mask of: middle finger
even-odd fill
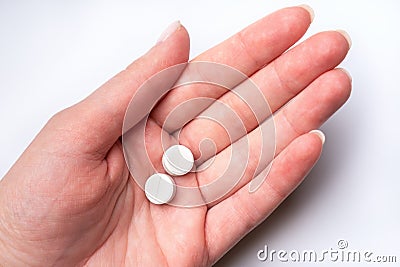
[[[269,104],[272,112],[276,111],[310,84],[314,80],[322,74],[338,65],[345,57],[349,48],[349,44],[346,38],[342,33],[335,31],[318,33],[281,56],[249,78],[257,85]],[[184,127],[180,133],[179,138],[182,144],[189,147],[197,159],[201,156],[202,161],[214,156],[211,154],[207,155],[207,153],[218,153],[245,134],[256,128],[261,121],[266,119],[270,114],[260,109],[250,107],[239,95],[244,95],[248,87],[239,85],[230,92],[226,93],[219,100],[202,113],[211,113],[207,110],[212,110],[214,105],[223,103],[235,112],[240,119],[237,121],[230,120],[229,123],[243,123],[245,130],[240,136],[235,136],[232,140],[232,136],[221,123],[200,117],[193,120]],[[216,150],[200,150],[199,144],[206,139],[212,140],[216,147]],[[256,98],[260,96],[254,94],[249,96]]]

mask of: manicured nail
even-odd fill
[[[176,31],[181,25],[180,21],[178,20],[179,21],[175,21],[168,26],[163,32],[160,36],[157,41],[157,44],[162,42],[164,41]]]
[[[309,12],[311,22],[312,22],[315,16],[314,10],[308,5],[304,4],[297,6],[300,7],[304,9]]]
[[[350,36],[346,31],[342,30],[335,30],[338,32],[343,35],[343,36],[347,41],[349,45],[349,47],[350,49],[352,45],[352,41]]]
[[[317,135],[321,140],[322,144],[326,143],[325,142],[325,134],[320,130],[313,130],[308,133],[311,133]]]

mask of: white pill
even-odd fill
[[[189,148],[182,145],[173,145],[164,152],[162,159],[162,163],[165,171],[171,175],[179,176],[184,175],[191,171],[193,167],[194,163],[194,158],[192,153]]]
[[[176,186],[173,180],[169,175],[160,173],[156,173],[148,178],[145,184],[145,194],[149,201],[155,204],[163,204],[167,203],[172,200],[175,195],[176,190]]]

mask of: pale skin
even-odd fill
[[[147,200],[142,190],[130,176],[122,151],[121,132],[125,111],[134,93],[147,78],[167,67],[189,61],[189,38],[186,29],[180,25],[142,56],[81,102],[53,116],[1,181],[0,186],[0,266],[208,266],[213,264],[244,236],[267,217],[298,185],[315,164],[321,153],[323,142],[319,135],[308,132],[318,128],[346,102],[351,92],[351,79],[345,71],[335,68],[345,57],[351,45],[346,34],[335,31],[318,33],[285,53],[306,31],[312,20],[310,13],[302,7],[292,7],[277,11],[253,24],[234,36],[193,59],[221,63],[234,67],[254,79],[275,113],[276,137],[276,155],[267,179],[255,193],[249,194],[246,184],[254,177],[248,177],[224,198],[211,204],[195,208],[180,208],[167,205],[154,205]],[[146,129],[149,133],[147,143],[152,161],[161,163],[162,152],[160,146],[152,146],[151,138],[163,131],[160,127],[166,115],[178,101],[196,96],[198,90],[189,90],[178,98],[171,92],[153,111]],[[223,151],[229,147],[229,140],[217,125],[205,125],[204,121],[195,121],[186,125],[179,141],[190,148],[198,157],[197,142],[205,137],[199,129],[209,129],[207,136],[218,142],[218,151],[222,162],[224,158]],[[243,111],[240,116],[245,122],[252,145],[257,146],[257,139],[251,136],[251,131],[257,130],[257,122]],[[193,184],[204,184],[213,179],[210,172],[199,175],[192,174],[181,178]],[[229,102],[239,113],[243,110],[239,103],[229,100],[229,93],[222,96],[215,94],[210,96]]]

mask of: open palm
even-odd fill
[[[121,141],[121,131],[125,112],[132,97],[141,85],[151,76],[168,67],[189,61],[189,37],[184,27],[177,23],[152,49],[81,102],[55,115],[42,130],[0,183],[0,265],[13,266],[74,266],[206,266],[214,263],[239,240],[267,217],[302,180],[316,162],[321,152],[323,142],[320,135],[308,132],[321,126],[349,97],[352,81],[345,71],[335,68],[344,58],[350,46],[347,36],[337,31],[319,33],[287,51],[295,43],[303,36],[312,20],[309,12],[300,6],[280,10],[262,19],[220,44],[197,57],[192,61],[207,61],[225,64],[239,70],[250,77],[260,88],[275,115],[276,139],[276,156],[267,179],[255,193],[249,194],[246,184],[254,177],[257,165],[251,163],[260,156],[256,148],[260,146],[257,121],[234,95],[217,90],[199,90],[195,87],[184,90],[171,91],[153,110],[146,126],[146,148],[156,168],[162,171],[161,158],[163,151],[158,138],[165,131],[158,125],[163,125],[167,116],[179,103],[199,96],[217,99],[227,104],[239,114],[247,130],[250,148],[249,163],[242,179],[224,198],[195,208],[183,208],[166,205],[154,205],[147,200],[142,189],[133,180],[125,162]],[[207,184],[217,176],[225,163],[231,143],[223,129],[209,121],[193,120],[183,127],[178,141],[190,148],[196,157],[200,157],[199,142],[207,137],[215,142],[217,153],[214,164],[206,171],[177,178],[177,183],[192,186]]]

